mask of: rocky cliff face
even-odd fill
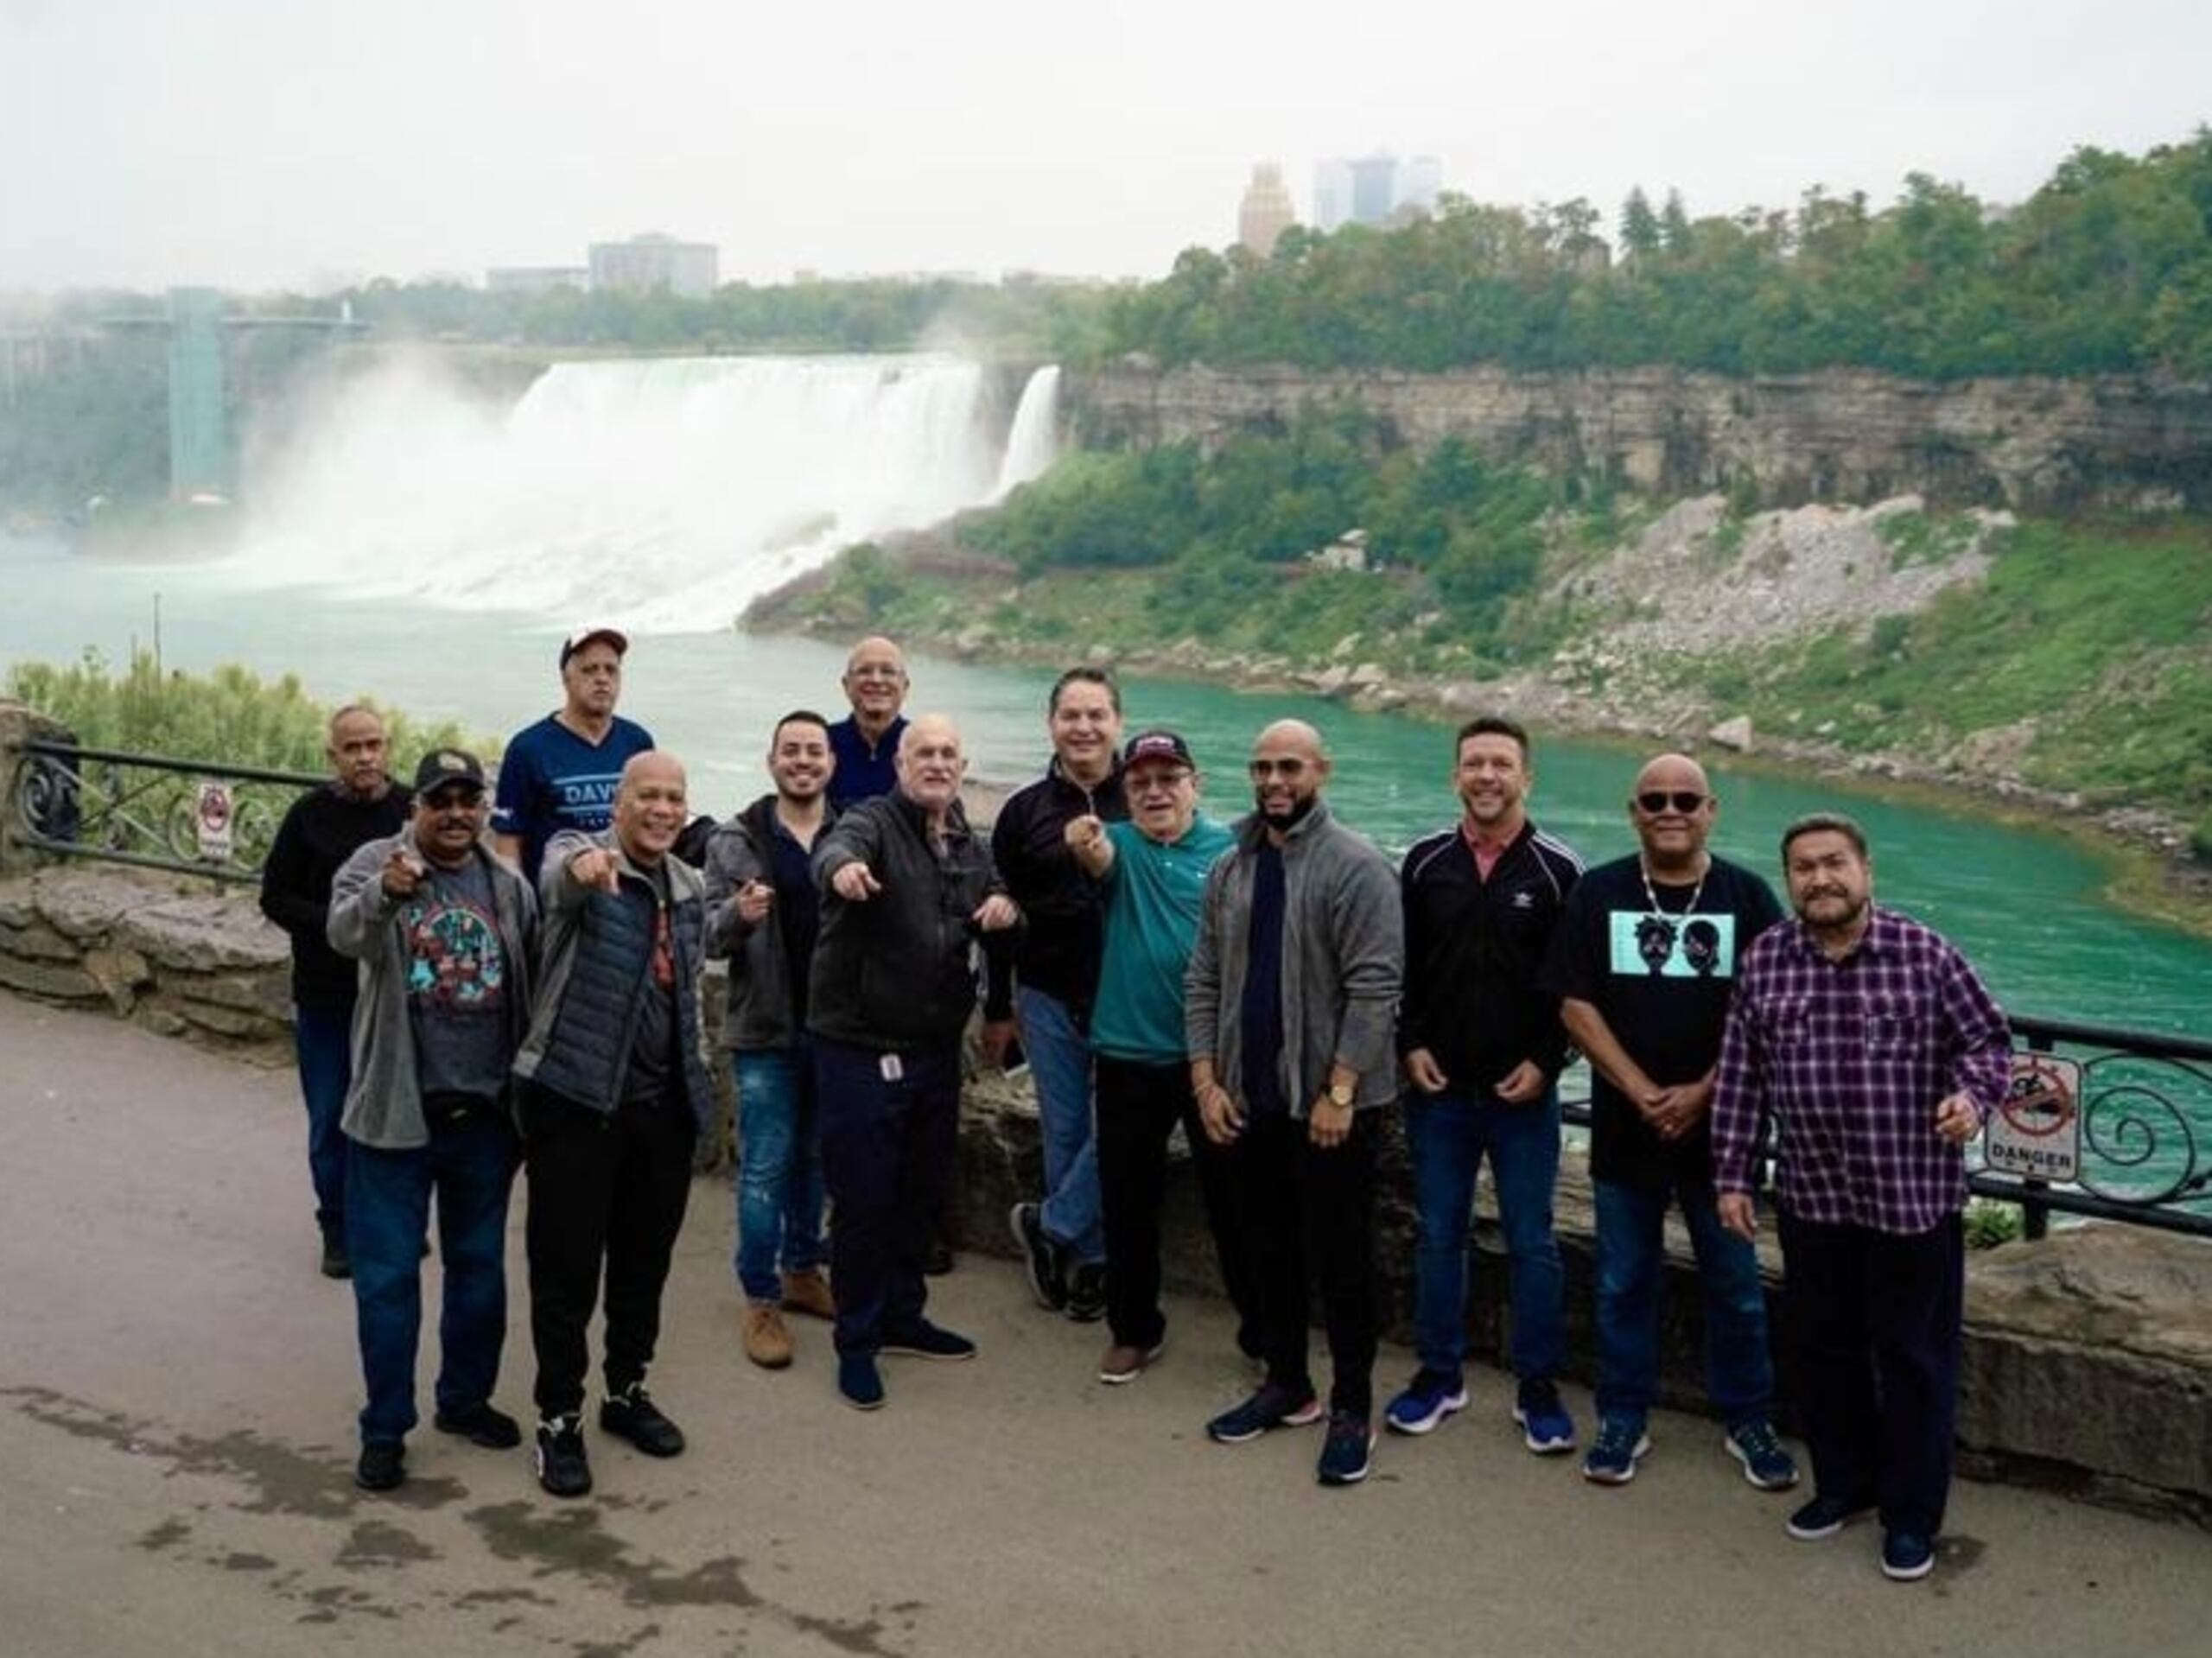
[[[1106,446],[1219,441],[1240,430],[1281,428],[1303,404],[1357,400],[1381,418],[1389,436],[1422,449],[1456,435],[1491,457],[1616,479],[1641,492],[1672,497],[1751,486],[1770,506],[1824,500],[1870,501],[1913,491],[1944,505],[1986,505],[2049,511],[2100,505],[2212,510],[2212,386],[2140,378],[1981,379],[1938,384],[1856,371],[1739,378],[1662,367],[1536,374],[1479,368],[1438,375],[1187,368],[1164,371],[1132,359],[1116,366],[1068,375],[1062,391],[1074,428],[1086,443]]]

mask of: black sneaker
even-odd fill
[[[521,1443],[521,1430],[516,1420],[484,1401],[450,1411],[440,1411],[434,1416],[434,1426],[438,1431],[466,1439],[478,1447],[497,1450],[512,1449]]]
[[[592,1490],[592,1477],[578,1414],[572,1413],[539,1423],[536,1435],[534,1465],[541,1487],[550,1494],[562,1498],[586,1496]]]
[[[1064,1248],[1044,1230],[1039,1205],[1026,1202],[1014,1204],[1009,1213],[1009,1229],[1023,1257],[1034,1297],[1041,1307],[1055,1311],[1063,1310],[1070,1301]]]
[[[976,1344],[967,1337],[935,1324],[925,1318],[894,1332],[887,1332],[880,1341],[878,1352],[887,1355],[903,1355],[935,1360],[958,1361],[974,1358],[977,1350]]]
[[[1079,1323],[1093,1323],[1103,1318],[1107,1310],[1104,1263],[1080,1263],[1076,1267],[1070,1283],[1063,1312],[1070,1320]]]
[[[1317,1478],[1321,1484],[1338,1486],[1354,1484],[1366,1478],[1371,1464],[1372,1431],[1367,1418],[1348,1410],[1332,1409],[1326,1435],[1317,1464]]]
[[[641,1382],[634,1382],[623,1391],[604,1399],[598,1419],[601,1429],[629,1441],[640,1452],[657,1458],[672,1458],[681,1453],[686,1445],[683,1432],[653,1403]]]
[[[1850,1522],[1872,1510],[1872,1504],[1848,1504],[1824,1496],[1817,1496],[1791,1513],[1785,1523],[1786,1534],[1799,1541],[1819,1541],[1836,1535]]]
[[[362,1445],[353,1477],[355,1485],[365,1491],[384,1492],[397,1489],[405,1479],[404,1443],[397,1440],[377,1440]]]
[[[925,1257],[924,1273],[926,1276],[936,1277],[947,1275],[955,1269],[956,1259],[953,1248],[941,1238],[931,1241]]]
[[[351,1277],[350,1258],[341,1233],[331,1231],[323,1235],[319,1272],[327,1279],[346,1280]]]

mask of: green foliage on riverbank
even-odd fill
[[[2212,128],[2137,157],[2085,147],[2068,157],[2026,203],[2003,207],[1920,172],[1888,208],[1810,187],[1795,208],[1694,218],[1675,195],[1657,209],[1639,188],[1623,206],[1613,247],[1599,238],[1602,213],[1585,200],[1526,211],[1448,197],[1436,216],[1397,231],[1287,232],[1268,259],[1189,249],[1166,278],[1113,302],[1106,353],[1141,352],[1161,362],[1432,371],[1482,363],[1537,371],[1662,363],[1734,374],[1860,365],[1919,378],[2164,370],[2193,377],[2212,375]]]
[[[1350,632],[1389,634],[1406,659],[1423,662],[1452,647],[1497,665],[1520,660],[1542,640],[1521,601],[1532,592],[1546,552],[1548,522],[1562,504],[1564,491],[1531,469],[1485,463],[1465,442],[1448,439],[1425,455],[1381,448],[1374,419],[1357,406],[1303,410],[1287,433],[1239,435],[1208,455],[1188,443],[1133,452],[1075,454],[1013,496],[1001,510],[962,524],[963,544],[1007,558],[1027,577],[1057,570],[1146,569],[1158,573],[1146,603],[1146,622],[1169,638],[1192,634],[1237,647],[1323,656]],[[1315,555],[1356,532],[1364,571],[1332,568]]]
[[[66,668],[42,663],[17,664],[8,671],[4,694],[62,723],[83,745],[213,763],[315,773],[326,771],[325,744],[330,708],[308,697],[297,677],[289,673],[272,682],[238,665],[224,664],[205,677],[162,669],[152,651],[141,650],[119,673],[95,651]],[[422,753],[435,746],[471,746],[470,735],[452,721],[425,725],[396,711],[379,709],[386,725],[395,776],[408,776]],[[497,757],[499,743],[478,739],[474,750],[487,761]]]

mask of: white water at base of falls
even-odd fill
[[[230,573],[249,586],[320,585],[386,597],[615,623],[645,632],[724,627],[745,603],[856,541],[924,526],[991,499],[1051,464],[1058,370],[1033,373],[1009,432],[990,409],[985,371],[951,357],[664,359],[556,364],[509,410],[491,409],[426,359],[395,362],[339,386],[271,441],[249,481],[250,516]]]

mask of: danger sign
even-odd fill
[[[229,785],[218,782],[202,782],[198,790],[195,823],[199,854],[202,860],[220,861],[230,859],[233,849],[233,803]]]
[[[2046,1054],[2015,1053],[2006,1096],[1985,1127],[1984,1159],[1987,1169],[2060,1183],[2075,1180],[2079,1166],[2081,1067],[2076,1061]]]

